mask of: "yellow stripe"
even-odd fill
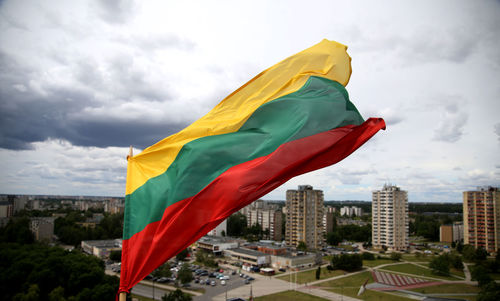
[[[270,101],[299,90],[305,83],[310,76],[320,76],[336,81],[346,86],[351,74],[350,58],[346,51],[347,46],[326,39],[321,42],[299,53],[284,60],[262,72],[251,80],[228,96],[206,115],[176,134],[170,136],[147,148],[139,154],[129,159],[127,175],[126,194],[130,194],[145,183],[149,179],[164,173],[176,157],[178,153],[185,144],[191,141],[205,136],[225,134],[237,131],[255,111],[260,106]]]

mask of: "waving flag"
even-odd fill
[[[158,142],[137,155],[129,158],[128,163],[120,287],[119,292],[128,292],[132,287],[165,261],[190,245],[236,211],[271,191],[295,176],[334,164],[353,152],[386,125],[382,119],[371,118],[365,121],[351,102],[345,89],[351,74],[350,58],[346,51],[347,47],[335,42],[324,40],[318,44],[284,60],[264,71],[224,99],[206,115],[181,131]]]

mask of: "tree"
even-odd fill
[[[115,250],[110,252],[109,259],[116,262],[121,262],[121,251]]]
[[[327,236],[326,240],[329,245],[336,246],[342,241],[342,238],[341,238],[339,233],[335,231],[336,232],[329,232],[327,235]]]
[[[246,231],[247,225],[247,221],[246,216],[238,212],[233,214],[228,218],[227,223],[227,235],[236,237],[243,236]]]
[[[177,276],[181,283],[184,284],[191,282],[193,279],[192,271],[190,269],[187,263],[184,263],[181,267],[181,268],[178,272]]]
[[[399,261],[402,257],[402,255],[400,253],[396,252],[392,252],[390,257],[391,259],[391,260],[395,261]]]
[[[14,296],[13,300],[16,301],[37,301],[40,299],[39,292],[40,292],[39,288],[37,284],[32,284],[34,285],[30,285],[30,286],[27,293],[19,293]]]
[[[171,268],[170,263],[166,262],[165,263],[153,271],[152,275],[155,277],[171,277],[172,273],[173,272],[169,269]]]
[[[315,277],[318,281],[320,279],[321,269],[320,265],[319,267],[318,265],[316,272]]]
[[[464,258],[465,259],[469,261],[474,261],[475,259],[475,250],[474,246],[467,244],[468,245],[464,245],[462,249],[462,254]]]
[[[493,281],[488,283],[482,287],[480,292],[479,292],[477,300],[480,301],[495,301],[500,300],[500,284],[497,283]]]
[[[472,279],[478,281],[479,288],[480,287],[482,287],[493,281],[493,280],[489,274],[487,269],[481,265],[475,265],[472,269],[471,273]]]
[[[337,269],[348,271],[353,271],[358,270],[362,268],[362,259],[361,255],[357,254],[344,254],[340,255],[335,255],[332,257],[331,264],[332,268],[336,270]]]
[[[438,257],[433,258],[429,264],[429,266],[434,274],[448,276],[450,273],[449,265],[449,261],[442,256],[438,256]]]
[[[480,247],[476,249],[474,256],[476,261],[481,261],[486,260],[488,253],[483,247]]]
[[[301,251],[305,251],[303,252],[307,251],[307,246],[305,242],[303,241],[299,241],[298,245],[297,246],[297,250]]]
[[[373,254],[368,252],[364,252],[363,254],[362,252],[362,259],[365,260],[375,260],[375,255]]]
[[[176,259],[179,261],[183,261],[188,256],[189,252],[187,249],[185,249],[181,251],[176,255]]]
[[[176,289],[176,290],[164,295],[162,298],[162,301],[191,301],[192,299],[192,297],[190,295],[183,292],[179,289]]]

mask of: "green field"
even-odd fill
[[[282,292],[254,298],[254,300],[259,301],[313,301],[323,301],[328,299],[326,299],[296,291],[285,291],[283,292]]]
[[[435,256],[433,255],[423,254],[419,256],[418,257],[413,254],[405,254],[402,256],[402,260],[412,262],[430,262]]]
[[[433,274],[431,270],[409,263],[405,263],[397,265],[389,266],[388,266],[381,269],[379,270],[388,271],[398,272],[400,273],[409,274],[417,276],[428,277],[447,280],[458,280],[457,278],[449,276],[442,276]]]
[[[375,260],[363,260],[363,266],[374,267],[384,264],[392,263],[396,263],[398,262],[388,259],[377,259]]]
[[[465,284],[455,285],[457,284],[441,284],[443,285],[438,285],[411,289],[411,291],[413,291],[425,294],[433,294],[437,293],[442,294],[440,293],[447,294],[445,293],[455,294],[466,293],[464,294],[473,293],[477,293],[480,291],[480,287]]]
[[[303,284],[306,283],[310,283],[318,280],[315,277],[316,273],[316,269],[311,269],[313,270],[309,270],[297,273],[297,283]],[[326,267],[322,267],[321,269],[320,280],[330,278],[336,276],[343,275],[345,271],[339,270],[329,271]],[[276,278],[287,281],[295,282],[295,274],[294,272],[291,276],[289,275],[284,275],[276,277]]]

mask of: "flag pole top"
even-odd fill
[[[132,144],[129,149],[129,153],[126,158],[128,162],[129,158],[133,157],[133,149]]]

